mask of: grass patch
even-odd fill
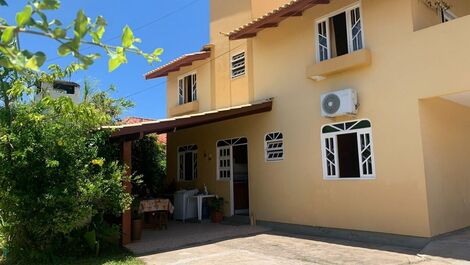
[[[3,260],[0,264],[3,265],[28,265],[32,264],[39,265],[145,265],[142,261],[138,259],[131,253],[124,249],[120,248],[118,249],[110,250],[97,256],[70,257],[59,257],[52,262],[43,263],[43,264],[35,262],[31,264],[31,261],[20,261],[22,262]]]

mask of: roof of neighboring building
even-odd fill
[[[272,99],[265,99],[265,100],[243,105],[231,107],[210,111],[166,119],[151,121],[147,121],[134,124],[123,124],[115,126],[106,126],[102,129],[110,129],[114,130],[112,134],[114,138],[120,137],[139,138],[143,136],[143,135],[155,133],[159,134],[171,132],[178,130],[190,128],[203,125],[222,121],[270,111],[272,108]]]
[[[234,40],[247,38],[251,38],[256,36],[258,32],[271,27],[277,27],[280,22],[292,16],[301,16],[304,11],[316,5],[321,4],[328,4],[331,0],[293,0],[267,13],[232,31],[228,34],[230,40]]]
[[[140,124],[145,122],[156,121],[153,119],[138,117],[125,117],[120,123],[120,125],[125,125]],[[156,136],[157,142],[158,142],[165,145],[167,144],[167,134],[159,134]]]
[[[134,117],[130,116],[132,117],[127,117],[123,119],[123,120],[119,123],[124,125],[135,124],[140,123],[148,121],[154,121],[154,119],[145,118],[139,117]]]
[[[201,51],[188,54],[186,54],[164,65],[159,67],[156,69],[144,74],[145,79],[152,79],[167,76],[170,72],[174,72],[179,70],[183,67],[192,65],[193,61],[203,60],[209,58],[211,55],[211,45],[205,45]]]

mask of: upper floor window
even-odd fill
[[[181,105],[183,104],[192,102],[197,100],[197,78],[196,73],[192,73],[183,77],[178,80],[178,104]]]
[[[322,145],[323,170],[325,179],[358,178],[375,178],[375,166],[374,162],[371,123],[369,120],[359,120],[342,123],[332,124],[323,126],[321,139]]]
[[[191,181],[197,179],[197,152],[198,148],[197,145],[190,145],[186,146],[182,146],[178,148],[178,181]]]
[[[364,40],[362,22],[362,13],[359,5],[354,5],[323,18],[316,21],[316,26],[317,60],[322,61],[353,52],[364,48]]]
[[[266,161],[279,161],[284,159],[284,153],[283,134],[280,132],[276,132],[274,133],[270,133],[265,136],[265,157]]]
[[[243,52],[232,56],[231,61],[231,73],[232,79],[237,77],[245,75],[246,70],[245,69],[245,52]]]
[[[450,11],[450,9],[445,9],[441,8],[440,11],[441,18],[441,22],[444,23],[455,19],[458,17],[455,14]]]

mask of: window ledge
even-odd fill
[[[173,117],[185,114],[197,112],[199,111],[199,105],[198,101],[192,101],[194,102],[187,103],[180,105],[175,106],[169,109],[169,116],[172,117]]]
[[[358,68],[368,66],[371,64],[371,52],[367,49],[363,49],[358,51],[345,55],[337,57],[312,65],[307,68],[307,77],[311,79],[316,81],[320,81],[325,79],[332,75],[347,71]]]

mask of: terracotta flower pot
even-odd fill
[[[213,223],[218,223],[222,222],[224,218],[224,214],[221,212],[213,212],[211,215],[211,219]]]
[[[132,221],[132,240],[139,240],[141,239],[142,231],[142,227],[143,223],[142,219],[135,219],[133,220]]]

